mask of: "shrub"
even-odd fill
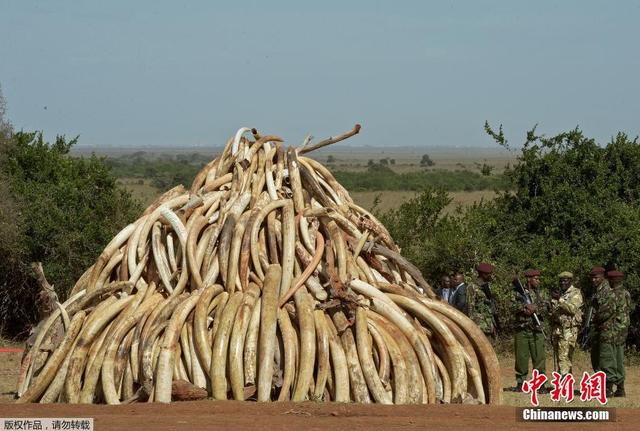
[[[19,132],[9,137],[0,150],[0,174],[4,177],[0,187],[0,307],[2,331],[9,336],[24,335],[29,323],[35,322],[34,297],[39,289],[31,272],[30,262],[42,261],[49,282],[53,284],[60,299],[64,300],[77,279],[94,261],[111,238],[137,215],[140,209],[129,193],[116,184],[116,180],[103,160],[94,156],[84,159],[70,157],[69,150],[77,141],[59,137],[51,144],[44,141],[42,134]]]
[[[607,146],[601,146],[577,129],[548,138],[536,134],[534,129],[528,133],[517,163],[505,171],[506,189],[495,200],[478,204],[445,215],[442,211],[450,200],[444,188],[427,188],[418,196],[394,210],[379,215],[408,258],[416,264],[426,276],[436,280],[442,273],[463,268],[471,277],[475,265],[481,260],[488,260],[497,265],[497,278],[494,288],[504,333],[510,333],[513,316],[508,313],[512,278],[531,266],[543,271],[543,290],[556,287],[558,273],[566,269],[576,274],[578,284],[587,298],[591,295],[587,273],[591,266],[615,266],[626,273],[625,285],[637,305],[640,301],[640,152],[638,139],[632,140],[620,132]],[[632,315],[628,345],[640,346],[640,314],[637,306]],[[487,132],[501,145],[509,146],[501,130],[495,132],[486,124]]]

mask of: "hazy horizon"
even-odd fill
[[[288,144],[298,145],[309,132],[319,139],[349,130],[356,122],[364,126],[361,134],[340,145],[360,146],[495,147],[482,128],[486,119],[496,128],[501,123],[511,143],[519,146],[527,130],[538,123],[538,132],[550,135],[577,127],[603,144],[620,130],[634,137],[639,134],[640,82],[636,77],[640,59],[636,30],[640,17],[640,0],[539,2],[483,1],[400,2],[328,1],[320,3],[242,1],[224,4],[194,0],[185,5],[167,1],[109,2],[23,2],[0,0],[0,86],[7,103],[7,116],[17,130],[42,130],[50,141],[57,134],[80,135],[79,145],[87,147],[220,147],[239,127],[247,126],[284,137]]]

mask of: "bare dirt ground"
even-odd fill
[[[383,429],[387,430],[440,429],[464,430],[559,429],[568,425],[564,423],[525,423],[516,421],[516,406],[529,406],[528,395],[504,392],[504,406],[445,405],[425,406],[390,406],[323,403],[268,403],[204,401],[175,403],[170,405],[148,404],[144,403],[124,406],[39,404],[23,405],[12,404],[21,354],[17,352],[1,352],[0,357],[0,418],[51,417],[94,417],[94,430],[144,429],[159,430],[198,430],[215,428],[241,430],[261,428],[268,430],[297,429],[313,430],[338,429],[360,430]],[[640,421],[640,367],[631,364],[628,368],[628,397],[624,399],[613,399],[606,407],[616,407],[616,422],[574,424],[585,430],[596,429],[636,430]],[[513,386],[513,359],[509,354],[501,355],[503,382],[504,387]],[[586,354],[580,353],[576,371],[580,372],[586,368]],[[570,407],[598,406],[595,402],[583,403],[574,401]],[[552,405],[548,395],[541,395],[541,405]]]
[[[416,406],[342,405],[328,403],[256,403],[199,401],[176,403],[169,406],[156,404],[144,404],[124,406],[34,405],[0,405],[0,417],[94,417],[94,430],[144,429],[157,430],[191,430],[214,429],[244,430],[260,428],[266,430],[302,429],[309,430],[343,429],[356,430],[366,429],[405,430],[445,429],[458,430],[510,430],[516,428],[525,430],[532,429],[558,429],[567,427],[567,423],[531,423],[515,422],[515,407],[507,406],[492,407],[488,406],[453,405]],[[618,409],[615,423],[580,423],[580,429],[589,430],[609,429],[624,430],[636,429],[640,420],[640,409]]]

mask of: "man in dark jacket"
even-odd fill
[[[449,297],[449,303],[456,308],[466,314],[467,314],[467,286],[465,282],[465,277],[462,271],[458,270],[452,274],[451,282],[451,286],[452,290]]]
[[[449,302],[449,298],[452,292],[451,284],[451,279],[449,275],[445,274],[441,276],[441,277],[439,286],[437,290],[437,294],[439,298],[446,302]]]

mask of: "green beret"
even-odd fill
[[[561,279],[566,278],[572,279],[573,278],[573,274],[571,272],[567,271],[563,271],[557,276]]]

